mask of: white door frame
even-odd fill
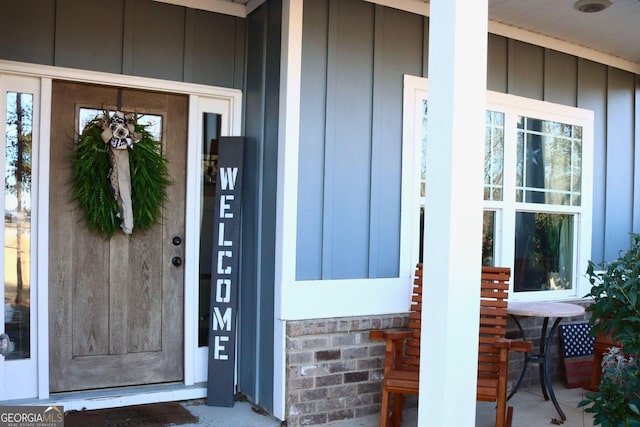
[[[206,358],[197,342],[199,227],[200,196],[202,111],[217,112],[224,111],[222,136],[237,136],[241,134],[242,116],[242,94],[241,90],[147,78],[24,63],[0,60],[0,75],[26,76],[40,79],[39,159],[34,177],[38,177],[35,187],[44,190],[39,192],[37,202],[39,209],[34,242],[38,245],[35,284],[37,291],[35,304],[37,363],[37,395],[32,397],[36,403],[45,401],[63,404],[66,410],[86,408],[90,409],[202,397],[206,396]],[[189,95],[187,166],[196,165],[187,169],[187,193],[185,215],[185,249],[184,272],[185,276],[184,363],[184,383],[180,386],[162,386],[150,388],[78,393],[71,396],[49,394],[49,354],[48,287],[36,285],[48,282],[48,258],[49,184],[51,93],[53,79],[176,93]],[[0,393],[0,400],[7,399]],[[37,157],[34,152],[34,166]]]
[[[38,183],[39,142],[41,97],[40,79],[11,75],[0,75],[0,99],[2,104],[0,108],[0,134],[5,142],[6,128],[6,92],[13,92],[29,93],[33,95],[32,116],[32,183]],[[37,341],[30,341],[30,357],[26,359],[15,359],[7,362],[4,357],[0,356],[0,400],[5,399],[10,396],[17,398],[37,394],[37,362],[39,353]],[[29,334],[36,337],[38,316],[36,315],[38,308],[36,293],[38,292],[37,263],[40,251],[37,242],[37,227],[31,227],[29,254],[29,271],[30,311]],[[31,185],[31,220],[33,225],[37,224],[41,213],[39,209],[40,203],[37,185]],[[0,204],[5,207],[5,184],[0,190]],[[5,155],[5,143],[1,143],[0,148],[0,158],[4,163]],[[5,230],[3,226],[0,230],[0,240],[4,242]],[[0,262],[6,268],[3,256]],[[4,286],[0,286],[1,291],[4,297]],[[4,332],[4,323],[3,321],[0,331]]]

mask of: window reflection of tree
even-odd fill
[[[521,159],[520,157],[521,184],[523,188],[521,201],[527,203],[544,203],[543,193],[530,188],[544,188],[544,160],[542,154],[542,139],[540,134],[531,132],[540,132],[542,127],[541,121],[522,117],[518,125],[520,133],[520,140],[523,145],[520,149]],[[542,290],[545,273],[534,263],[536,250],[535,239],[535,214],[518,212],[516,223],[514,287],[518,290]]]
[[[533,291],[570,288],[571,284],[573,219],[572,215],[538,212],[517,212],[516,217],[514,284],[516,291]],[[571,159],[571,143],[569,142],[569,152],[565,152],[567,147],[567,140],[557,133],[560,128],[565,129],[562,125],[530,118],[522,118],[518,126],[520,133],[519,141],[522,145],[519,149],[519,176],[521,202],[539,204],[571,204],[566,195],[562,192],[570,189],[571,176],[567,177],[567,159]]]
[[[33,113],[33,94],[10,92],[7,95],[7,112],[5,158],[5,227],[9,226],[15,229],[15,244],[16,262],[15,269],[15,294],[13,298],[5,293],[5,304],[9,303],[11,307],[12,319],[7,319],[11,324],[15,319],[20,318],[20,327],[17,331],[15,357],[29,357],[29,308],[30,304],[29,291],[29,279],[24,277],[23,260],[26,255],[29,260],[30,222],[31,202],[30,197],[32,168],[32,135]],[[5,232],[5,251],[9,242]],[[29,261],[25,262],[28,275]],[[5,277],[5,287],[9,284]]]

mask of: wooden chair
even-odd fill
[[[511,425],[513,408],[507,407],[508,357],[510,350],[531,351],[531,341],[514,341],[506,339],[508,285],[511,269],[498,267],[483,267],[481,280],[480,321],[478,360],[477,400],[496,402],[496,427],[507,427]],[[382,340],[386,342],[386,352],[383,383],[380,423],[381,427],[393,426],[400,427],[404,402],[404,394],[417,394],[419,389],[419,364],[422,293],[423,264],[417,264],[409,323],[409,328],[400,330],[375,330],[370,332],[370,339],[375,340]]]
[[[480,317],[478,363],[477,394],[477,401],[496,402],[496,427],[511,426],[513,412],[513,408],[507,406],[508,366],[509,350],[527,352],[531,351],[532,343],[528,341],[505,339],[507,323],[507,301],[509,285],[510,269],[502,267],[491,267],[483,266],[481,278]]]
[[[382,394],[380,427],[392,426],[399,427],[402,421],[402,412],[404,404],[404,394],[417,394],[419,386],[420,335],[422,303],[422,264],[418,263],[416,268],[409,317],[409,328],[400,330],[374,330],[370,332],[370,339],[386,341],[386,351]],[[393,398],[393,407],[390,411],[392,396]]]

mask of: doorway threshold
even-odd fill
[[[48,399],[40,399],[36,398],[4,401],[0,403],[4,405],[36,406],[63,406],[64,411],[102,409],[144,404],[205,398],[207,394],[207,383],[203,382],[188,386],[180,383],[137,386],[107,389],[91,390],[57,393],[52,393]]]

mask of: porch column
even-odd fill
[[[481,256],[484,132],[487,55],[488,0],[430,0],[429,64],[429,88],[426,162],[427,160],[424,260],[425,299],[423,303],[419,407],[419,426],[475,426],[479,301],[479,286],[481,270]]]

